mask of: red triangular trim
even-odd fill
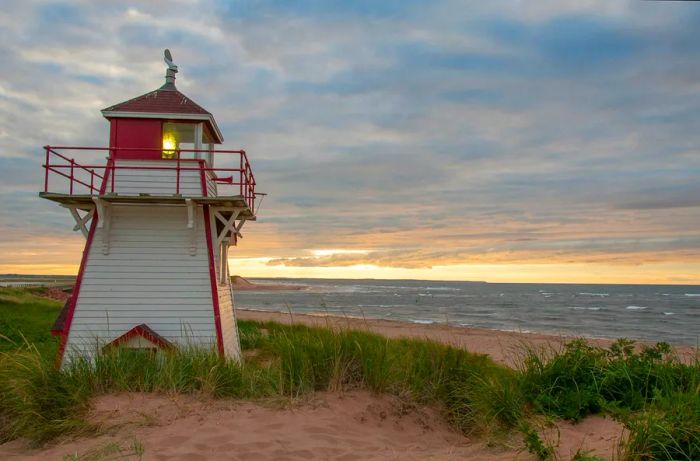
[[[125,333],[106,345],[103,349],[107,349],[116,347],[126,342],[135,337],[140,336],[162,349],[170,349],[175,348],[173,344],[162,336],[157,333],[145,324],[140,324]]]

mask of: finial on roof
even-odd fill
[[[165,78],[166,82],[161,88],[163,90],[175,90],[175,75],[178,71],[178,67],[173,63],[173,59],[169,49],[164,49],[164,60],[168,67]]]

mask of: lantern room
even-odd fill
[[[156,90],[109,107],[102,111],[103,116],[110,121],[110,156],[115,159],[130,160],[138,159],[143,160],[174,159],[178,150],[191,154],[182,157],[206,160],[209,167],[213,167],[213,157],[214,145],[223,143],[223,137],[212,114],[183,94],[175,87],[175,76],[178,67],[170,64],[167,71],[165,84]]]

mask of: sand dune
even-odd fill
[[[10,460],[61,460],[67,455],[91,456],[100,459],[187,460],[365,460],[533,460],[533,456],[516,448],[489,447],[482,441],[473,441],[451,429],[436,409],[411,405],[395,397],[372,395],[366,392],[355,391],[346,393],[321,393],[308,400],[291,405],[288,401],[259,403],[205,400],[190,396],[169,396],[153,394],[124,394],[103,396],[94,400],[90,419],[102,427],[104,435],[67,441],[43,450],[30,450],[20,440],[0,446],[0,458]],[[597,453],[609,459],[621,429],[617,423],[601,418],[590,418],[578,426],[562,425],[560,451],[566,460],[579,448],[595,449]],[[520,446],[518,437],[511,440],[514,447]],[[136,454],[142,449],[142,458]],[[105,457],[96,457],[101,451]]]

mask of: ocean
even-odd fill
[[[656,285],[507,284],[497,283],[399,280],[259,279],[253,279],[255,283],[291,284],[307,286],[301,291],[239,291],[234,294],[237,308],[266,311],[325,314],[413,322],[419,324],[441,323],[457,326],[509,331],[534,332],[560,335],[611,338],[623,337],[651,341],[664,341],[675,344],[698,345],[700,341],[700,286]]]

